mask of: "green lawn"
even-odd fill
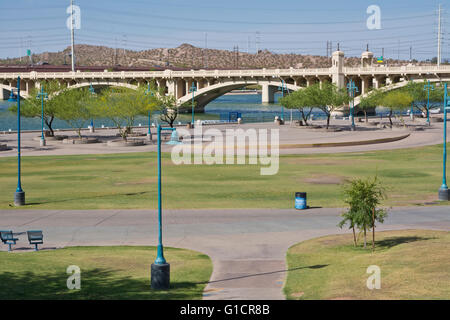
[[[442,160],[442,146],[437,145],[423,148],[357,153],[281,156],[279,174],[272,176],[260,176],[260,165],[173,165],[169,154],[163,155],[163,199],[165,208],[292,208],[294,204],[294,192],[308,191],[308,205],[313,206],[338,207],[344,205],[342,201],[342,183],[349,178],[378,175],[388,189],[389,198],[385,205],[419,205],[435,201],[441,184]],[[155,153],[129,153],[123,154],[23,157],[22,186],[26,194],[27,208],[38,209],[88,209],[157,208],[157,173]],[[0,208],[11,208],[17,183],[17,159],[0,157]]]
[[[329,236],[303,242],[292,247],[288,250],[287,259],[289,270],[284,290],[288,299],[450,299],[450,232],[415,230],[379,232],[376,239],[376,249],[373,254],[370,248],[364,249],[360,246],[355,248],[352,243],[352,235]],[[381,289],[369,290],[365,284],[370,275],[365,272],[370,265],[376,265],[380,267],[381,273]]]
[[[155,291],[150,288],[150,267],[156,256],[156,247],[131,247],[121,246],[119,247],[75,247],[62,249],[33,252],[14,253],[0,252],[0,300],[7,299],[201,299],[205,283],[209,280],[212,270],[212,263],[208,256],[190,250],[170,248],[165,248],[165,257],[170,264],[171,270],[171,289],[166,291]],[[69,265],[77,265],[81,270],[81,290],[68,290],[66,283],[69,276],[66,271]]]

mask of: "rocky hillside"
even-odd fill
[[[319,56],[292,54],[277,54],[263,49],[257,54],[248,54],[244,52],[199,48],[188,44],[183,44],[176,48],[162,48],[138,51],[111,48],[104,46],[96,46],[79,44],[75,49],[77,61],[77,65],[86,66],[111,66],[118,65],[130,67],[143,67],[168,66],[192,69],[206,68],[213,69],[225,69],[274,68],[319,68],[331,66],[331,59],[324,56]],[[70,64],[70,47],[60,52],[47,52],[32,55],[33,63],[47,63],[53,65]],[[0,65],[23,65],[29,63],[29,59],[24,56],[20,62],[20,58],[0,59]],[[346,66],[360,66],[360,59],[356,57],[346,57]],[[403,65],[409,63],[406,61],[388,60],[388,65]]]

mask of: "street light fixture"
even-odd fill
[[[41,101],[41,134],[40,145],[41,147],[46,145],[46,143],[44,133],[44,99],[46,100],[48,99],[48,95],[45,91],[44,93],[44,88],[45,87],[41,86],[41,91],[38,93],[36,98],[39,99],[40,97]]]
[[[348,82],[347,88],[349,93],[349,95],[352,99],[352,104],[350,109],[351,125],[351,130],[353,131],[355,130],[354,115],[354,100],[355,94],[359,92],[358,88],[353,81],[354,80],[350,80],[349,84]]]
[[[196,88],[195,83],[193,80],[191,88],[189,90],[192,94],[192,115],[191,126],[193,129],[194,125],[194,120],[195,122],[194,115],[194,111],[195,103],[194,101],[195,93],[197,90],[197,86]]]
[[[427,90],[427,121],[426,121],[429,126],[430,124],[430,110],[429,112],[430,106],[430,89],[433,90],[434,90],[434,85],[430,84],[430,80],[428,80],[428,84],[424,85],[424,90]]]
[[[154,289],[168,289],[170,284],[170,264],[167,263],[164,257],[163,251],[162,236],[162,194],[161,171],[161,132],[164,130],[175,132],[176,128],[162,128],[158,123],[157,132],[157,154],[158,176],[158,237],[157,256],[155,262],[151,266],[151,287]]]
[[[20,107],[20,75],[17,80],[17,88],[12,88],[10,97],[8,101],[14,102],[17,101],[17,126],[18,146],[17,150],[18,154],[18,173],[17,178],[18,176],[17,186],[14,198],[14,202],[15,206],[20,206],[25,205],[25,193],[21,186],[21,121],[20,114],[21,116]],[[17,92],[14,99],[14,91]]]
[[[448,188],[446,178],[446,173],[447,151],[447,113],[449,109],[450,111],[450,101],[448,96],[448,92],[447,83],[445,83],[444,92],[445,90],[444,97],[444,116],[443,139],[443,175],[441,188],[439,190],[439,200],[445,201],[449,201],[450,199],[449,189]]]

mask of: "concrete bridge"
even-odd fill
[[[25,73],[7,72],[0,73],[0,99],[7,99],[12,88],[17,86],[17,76],[21,77],[22,97],[27,98],[31,88],[39,88],[42,81],[56,79],[69,88],[78,88],[93,85],[94,87],[119,86],[134,89],[141,85],[145,85],[150,81],[154,80],[158,87],[164,88],[166,93],[175,95],[179,104],[189,102],[193,95],[188,91],[194,82],[198,90],[195,94],[195,99],[197,103],[196,111],[202,111],[207,104],[218,97],[230,91],[254,84],[262,86],[262,103],[273,103],[275,93],[284,81],[289,90],[298,90],[316,83],[327,81],[334,83],[341,88],[345,87],[350,80],[354,81],[359,89],[355,103],[359,104],[360,95],[365,95],[373,88],[384,86],[386,90],[392,90],[406,85],[408,81],[418,81],[429,80],[435,82],[450,80],[450,66],[415,66],[387,67],[383,65],[374,65],[373,53],[368,51],[361,53],[361,67],[352,68],[344,67],[344,51],[335,51],[332,56],[332,66],[328,68],[306,69],[270,69],[248,70],[207,70],[175,71],[171,70],[157,71],[128,71],[110,72],[106,70],[102,72],[38,72],[34,71]]]

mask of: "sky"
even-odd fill
[[[346,56],[360,56],[368,43],[370,50],[380,57],[383,51],[386,58],[409,59],[411,50],[413,59],[423,60],[437,56],[438,18],[438,5],[442,2],[442,58],[450,60],[450,3],[446,0],[378,0],[347,0],[343,1],[329,0],[306,1],[300,0],[271,1],[265,0],[230,0],[224,1],[204,0],[73,0],[81,9],[81,28],[75,31],[75,43],[80,44],[102,45],[133,50],[140,50],[164,47],[172,48],[187,43],[200,47],[231,50],[237,45],[242,52],[255,53],[257,49],[265,49],[278,53],[289,53],[327,55],[327,41],[332,41],[333,52],[339,43]],[[70,32],[65,25],[69,15],[66,10],[71,0],[18,0],[12,1],[0,0],[0,58],[24,56],[28,48],[34,53],[61,51],[70,45]],[[381,29],[369,30],[367,26],[367,8],[371,5],[379,6],[381,14]]]

